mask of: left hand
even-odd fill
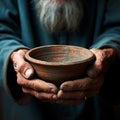
[[[100,92],[100,89],[104,82],[104,78],[105,74],[107,71],[110,65],[110,64],[114,59],[116,55],[116,50],[113,48],[106,48],[102,49],[91,49],[91,51],[95,54],[96,58],[96,60],[92,66],[91,65],[87,72],[87,76],[84,78],[71,81],[68,81],[61,84],[60,89],[58,92],[57,97],[56,103],[65,104],[79,104],[85,101],[87,98],[92,97],[96,95]]]

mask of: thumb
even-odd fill
[[[18,72],[19,72],[23,75],[22,76],[28,79],[32,78],[34,73],[34,69],[33,68],[29,63],[25,62],[22,64],[21,65]]]
[[[101,73],[103,69],[103,64],[104,56],[102,50],[98,49],[94,49],[96,48],[92,49],[91,50],[96,57],[96,59],[94,63],[90,66],[87,72],[88,76],[92,78],[94,78],[100,74],[101,74]]]
[[[28,79],[29,79],[33,76],[34,72],[34,70],[32,66],[27,62],[25,61],[25,57],[24,57],[27,51],[28,50],[23,49],[19,49],[21,50],[16,51],[11,54],[11,59],[13,63],[13,66],[16,72],[18,72],[24,77]]]

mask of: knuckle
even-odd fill
[[[26,62],[21,62],[19,65],[19,72],[21,72],[25,71],[25,70],[27,66]]]
[[[39,93],[35,91],[34,94],[35,97],[40,99],[41,98],[43,97],[40,97],[40,93]]]
[[[38,90],[38,89],[35,83],[33,82],[31,85],[34,90]]]

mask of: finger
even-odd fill
[[[57,95],[57,98],[62,99],[83,99],[85,95],[84,91],[77,91],[69,92],[65,92],[61,90],[60,90]]]
[[[21,62],[17,64],[18,66],[16,69],[16,71],[21,73],[25,78],[30,79],[33,77],[34,71],[33,67],[28,63],[24,61],[21,60]]]
[[[105,56],[104,52],[101,51],[103,50],[97,49],[91,49],[91,51],[95,54],[96,58],[96,60],[92,66],[88,69],[87,73],[89,77],[94,78],[100,74],[102,71],[103,67],[102,63],[103,65],[103,61]]]
[[[100,90],[100,89],[102,86],[104,82],[104,76],[102,75],[98,76],[97,78],[93,79],[91,86],[87,89],[91,90],[95,90],[93,91],[98,90],[96,91]]]
[[[89,88],[92,83],[92,79],[88,77],[85,77],[87,78],[75,80],[71,81],[63,82],[65,83],[61,84],[60,89],[64,91],[72,91],[85,90]]]
[[[57,103],[66,104],[78,104],[79,102],[79,104],[86,101],[88,98],[93,97],[97,95],[98,95],[99,91],[85,91],[81,92],[77,92],[67,93],[68,92],[61,93],[63,92],[59,93],[61,92],[57,93],[60,95],[57,95],[57,102],[56,100]]]
[[[13,66],[16,72],[20,72],[25,78],[31,78],[33,76],[34,72],[34,70],[32,66],[27,62],[26,62],[24,57],[27,51],[28,50],[19,50],[15,52],[13,52],[13,54],[11,56],[12,62],[13,60]]]
[[[40,100],[49,101],[47,100],[51,101],[52,99],[56,99],[58,97],[56,95],[52,93],[40,92],[27,88],[23,87],[25,88],[22,88],[23,92],[31,95],[35,97]]]
[[[60,90],[57,95],[57,98],[60,99],[65,99],[63,100],[67,99],[71,100],[70,99],[74,100],[78,100],[85,99],[85,97],[89,98],[87,97],[92,97],[96,95],[98,95],[99,91],[100,90],[89,90],[89,89],[86,91],[80,91],[68,92],[64,92]]]
[[[47,92],[56,93],[57,92],[57,88],[54,84],[45,82],[45,81],[38,79],[28,80],[23,77],[19,72],[17,75],[17,82],[20,86],[29,88],[30,89],[34,89],[32,90]]]

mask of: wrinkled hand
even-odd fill
[[[35,97],[40,100],[44,102],[52,102],[52,100],[56,99],[56,96],[57,88],[54,84],[45,82],[46,81],[41,80],[36,78],[37,79],[32,79],[32,78],[34,75],[34,70],[32,66],[27,62],[26,62],[24,57],[26,52],[28,51],[26,49],[22,49],[17,51],[16,51],[12,53],[11,58],[12,62],[13,60],[13,65],[17,75],[17,84],[21,86],[24,93],[28,94]]]
[[[105,48],[107,49],[91,49],[91,51],[95,54],[96,58],[96,60],[92,66],[91,66],[87,72],[87,76],[85,78],[79,79],[73,81],[69,81],[65,82],[62,84],[61,85],[57,95],[58,99],[57,98],[56,103],[67,104],[79,104],[85,101],[86,99],[87,98],[92,97],[98,94],[102,85],[103,85],[104,81],[104,76],[106,72],[110,65],[110,64],[114,59],[116,55],[116,53],[115,49],[109,48]]]

